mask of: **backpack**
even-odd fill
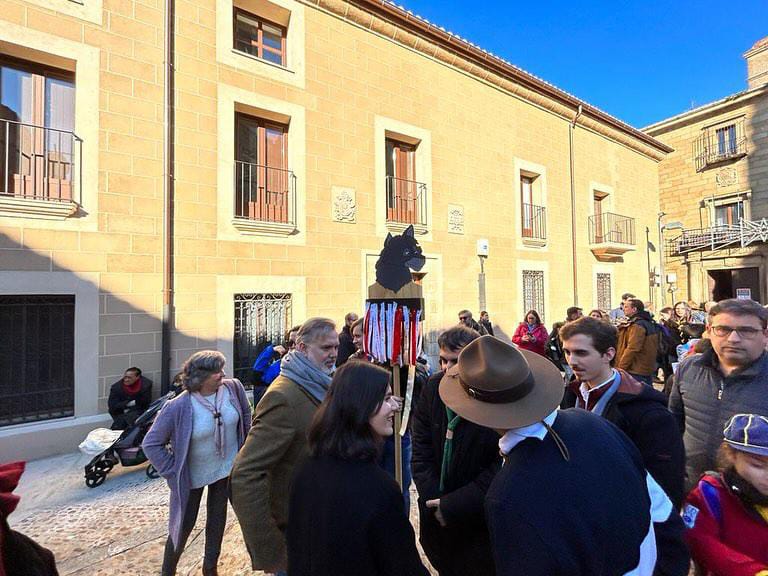
[[[654,332],[658,334],[657,347],[657,355],[663,357],[673,353],[675,348],[675,343],[670,330],[666,325],[652,321]]]

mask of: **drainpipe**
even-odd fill
[[[165,24],[164,29],[165,48],[164,57],[164,77],[163,160],[164,165],[163,182],[163,284],[162,291],[163,297],[161,335],[161,390],[164,395],[170,388],[171,335],[173,300],[173,210],[174,188],[174,134],[175,130],[174,115],[174,40],[175,0],[165,0],[164,5]]]
[[[576,199],[574,169],[573,133],[578,119],[582,113],[582,106],[580,103],[573,119],[569,124],[569,145],[570,167],[571,216],[572,240],[572,264],[573,286],[573,305],[578,306],[578,283],[577,260],[577,244]]]

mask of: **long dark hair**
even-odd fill
[[[378,456],[382,439],[370,428],[369,419],[377,412],[384,402],[390,382],[390,373],[384,369],[367,362],[353,360],[344,364],[336,371],[327,395],[314,417],[308,433],[309,449],[312,457],[330,456],[345,460],[371,461]]]
[[[529,315],[533,315],[535,317],[536,321],[536,325],[540,325],[541,324],[541,320],[540,316],[536,310],[532,309],[527,311],[524,317],[523,322],[523,323],[527,324],[527,320]]]

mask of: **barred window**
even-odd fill
[[[544,272],[539,270],[523,270],[523,295],[524,313],[532,309],[537,311],[543,323],[545,322],[545,303],[544,280]]]
[[[0,295],[0,427],[4,426],[74,416],[74,329],[75,295]]]
[[[257,357],[268,344],[283,344],[284,335],[292,325],[292,301],[290,293],[253,293],[251,294],[235,294],[234,299],[235,316],[234,329],[234,359],[233,374],[243,382],[251,382],[252,366]]]
[[[597,308],[604,311],[608,311],[612,309],[611,298],[611,273],[597,273],[596,277],[597,299]]]

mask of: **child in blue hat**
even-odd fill
[[[707,576],[768,576],[768,417],[754,414],[737,414],[730,419],[724,430],[724,441],[719,453],[719,473],[709,472],[704,474],[695,489],[688,495],[683,511],[683,520],[687,527],[686,538],[694,561]]]

